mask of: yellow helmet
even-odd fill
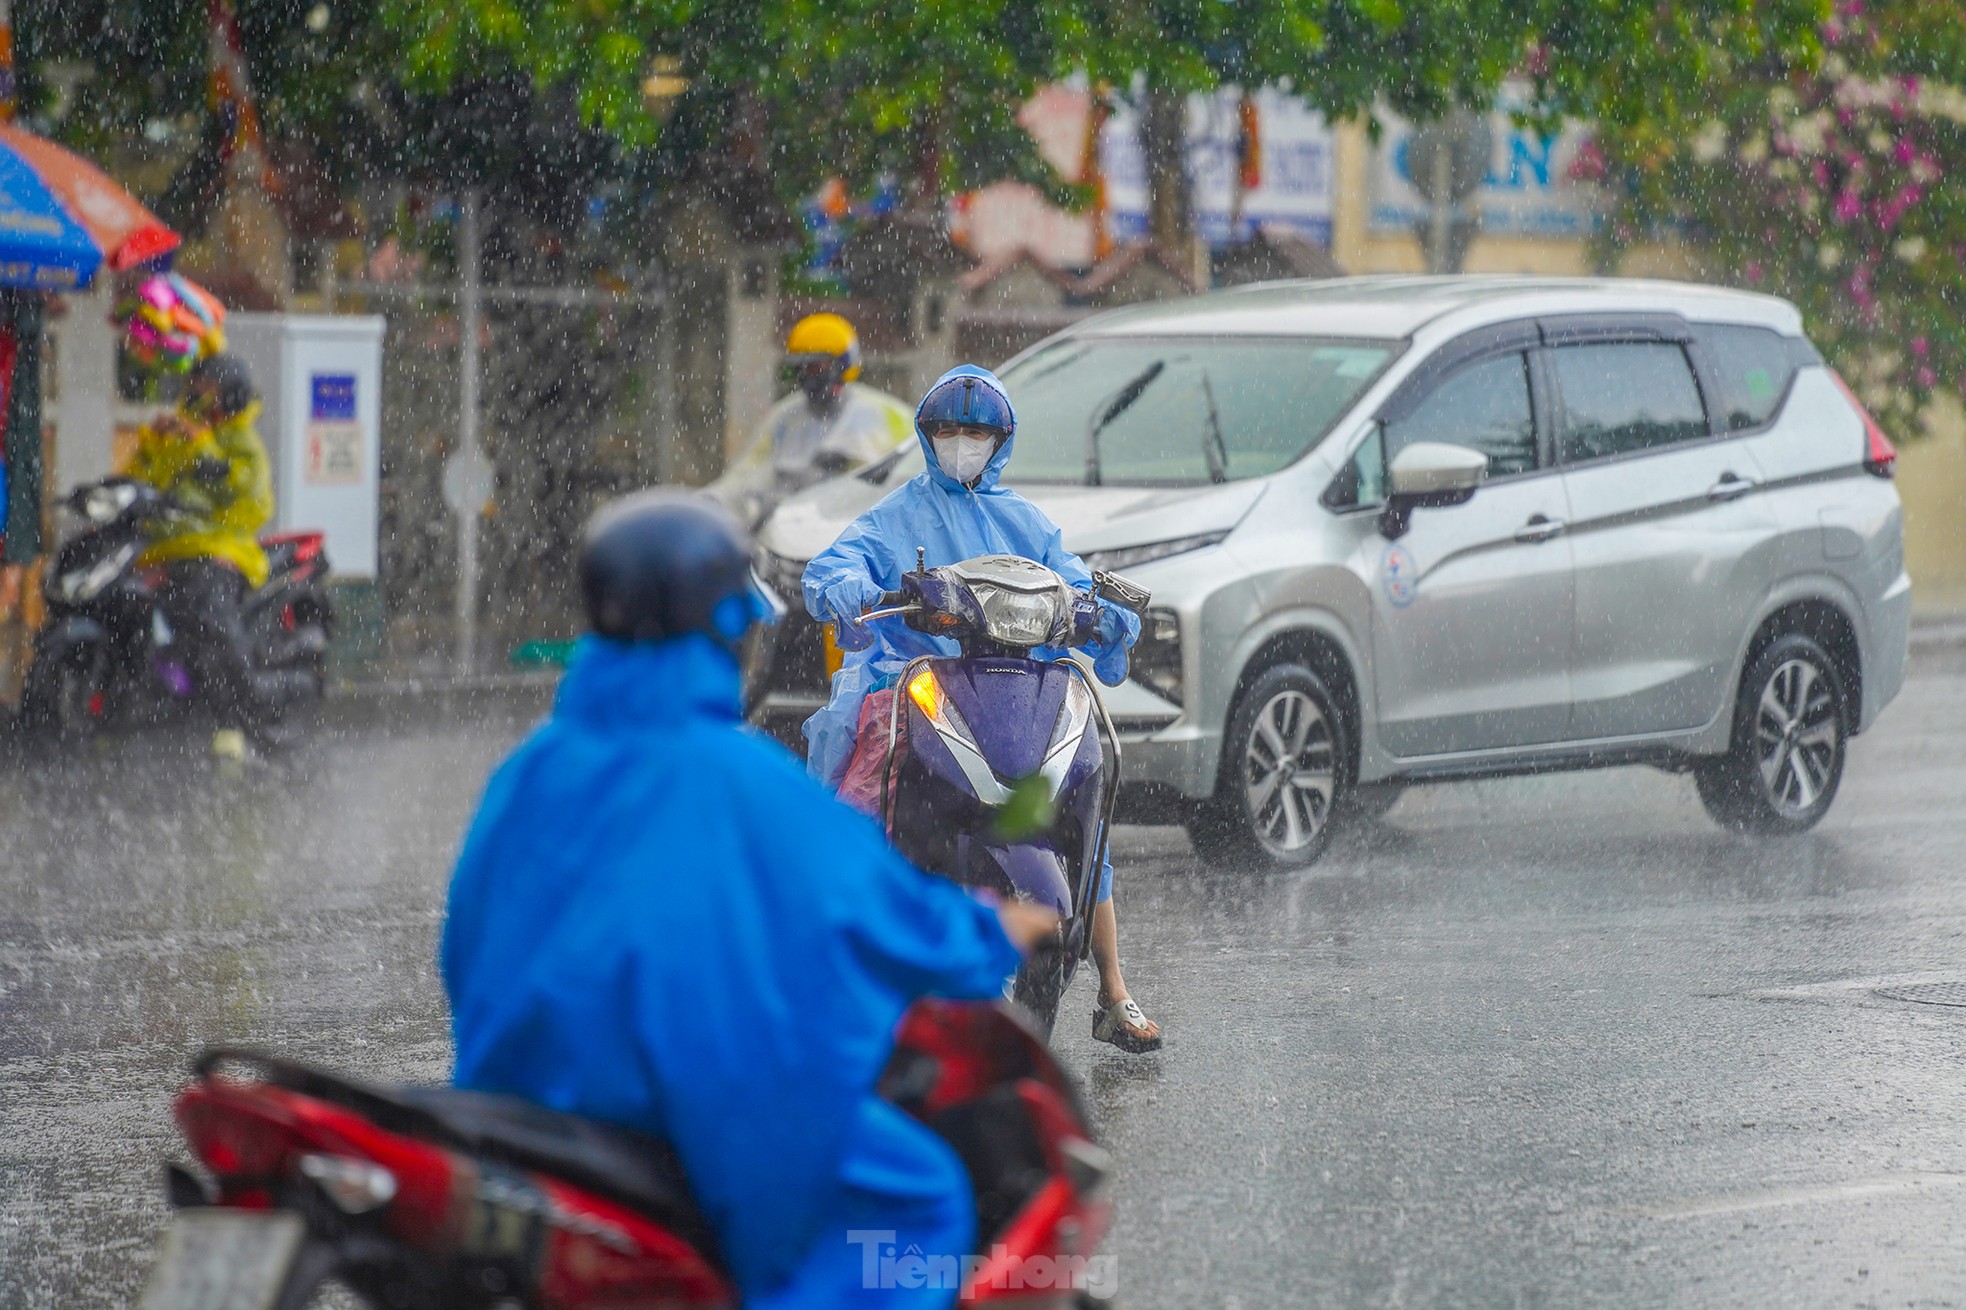
[[[861,374],[861,357],[857,334],[848,320],[838,314],[823,312],[805,316],[792,327],[786,342],[787,362],[795,367],[832,360],[840,364],[840,381],[852,382]]]

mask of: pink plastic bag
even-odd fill
[[[883,778],[887,762],[889,719],[896,691],[892,687],[872,692],[864,698],[856,730],[855,748],[837,794],[844,803],[872,817],[880,818]],[[905,713],[897,726],[895,746],[897,754],[905,752],[907,727]]]

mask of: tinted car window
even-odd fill
[[[1285,468],[1318,442],[1395,355],[1398,346],[1385,342],[1233,337],[1151,339],[1082,337],[1066,339],[1026,357],[1002,374],[1018,414],[1017,446],[1006,476],[1014,483],[1086,482],[1089,452],[1095,446],[1100,481],[1107,484],[1191,485],[1261,476]]]
[[[1648,342],[1563,346],[1550,351],[1564,416],[1558,434],[1560,459],[1573,463],[1662,447],[1709,435],[1700,393],[1684,351],[1678,344]]]
[[[1425,441],[1453,443],[1477,450],[1489,456],[1488,476],[1497,477],[1532,470],[1538,461],[1525,355],[1513,353],[1481,360],[1452,373],[1406,417],[1385,426],[1385,458],[1389,460],[1410,443]]]
[[[1728,430],[1737,431],[1761,426],[1774,418],[1797,368],[1796,354],[1787,338],[1766,328],[1726,325],[1703,325],[1698,329],[1701,343],[1712,363],[1718,395],[1716,399]]]

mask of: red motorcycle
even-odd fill
[[[444,1088],[367,1086],[288,1062],[238,1051],[212,1050],[199,1058],[174,1115],[210,1180],[174,1163],[166,1174],[171,1203],[177,1210],[142,1304],[149,1310],[301,1310],[324,1281],[339,1283],[374,1307],[527,1307],[536,1310],[733,1307],[737,1299],[672,1149],[639,1132],[548,1110],[515,1098]],[[956,1269],[921,1268],[920,1258],[868,1250],[865,1265],[882,1276],[946,1278],[965,1306],[1013,1300],[1024,1306],[1077,1306],[1111,1290],[1111,1270],[1094,1252],[1110,1221],[1106,1153],[1094,1143],[1076,1093],[1039,1038],[1001,1006],[922,1001],[905,1016],[880,1091],[947,1139],[969,1168],[976,1194],[980,1254]]]

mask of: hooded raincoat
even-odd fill
[[[212,558],[236,568],[253,588],[265,584],[270,566],[256,535],[272,517],[275,506],[268,455],[256,425],[262,406],[255,402],[208,429],[194,421],[143,428],[128,475],[173,495],[190,513],[182,517],[158,521],[152,530],[153,539],[140,558],[140,565],[164,564],[174,560]],[[201,459],[224,464],[224,477],[212,484],[195,476]]]
[[[961,1164],[943,1141],[872,1093],[901,1013],[920,995],[994,997],[1019,960],[992,907],[904,863],[870,822],[827,796],[781,748],[741,727],[737,662],[708,636],[690,635],[655,644],[584,638],[561,686],[553,715],[492,775],[451,884],[440,962],[453,1013],[457,1083],[657,1133],[674,1143],[747,1306],[914,1305],[949,1301],[950,1293],[861,1290],[864,1249],[847,1232],[894,1230],[903,1242],[961,1255],[973,1237],[974,1217]]]
[[[850,524],[832,546],[810,560],[802,579],[807,611],[818,621],[850,623],[916,567],[918,546],[930,568],[992,553],[1016,554],[1045,564],[1080,589],[1092,585],[1090,569],[1063,545],[1061,532],[1037,507],[999,482],[1015,445],[1015,427],[972,489],[941,469],[917,411],[916,432],[928,466]],[[954,657],[961,652],[957,642],[920,633],[897,621],[871,624],[872,646],[849,652],[833,681],[829,703],[805,722],[810,772],[836,788],[852,755],[862,700],[918,656]],[[1128,652],[1140,633],[1139,616],[1102,601],[1099,637],[1085,648],[1102,683],[1117,685],[1127,676]],[[1011,404],[1000,381],[990,371],[966,364],[946,372],[936,385],[953,378],[977,377]],[[1039,659],[1063,658],[1066,652],[1043,647],[1032,654]]]

